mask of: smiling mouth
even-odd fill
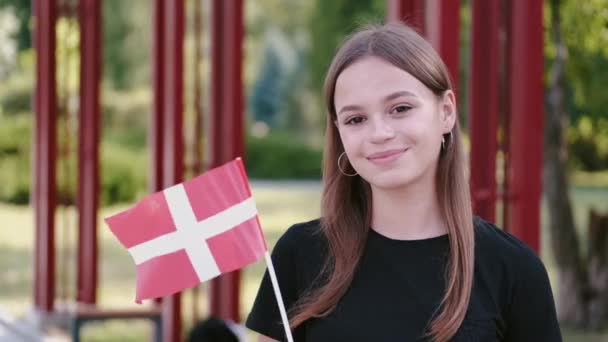
[[[404,149],[392,150],[371,154],[367,159],[374,163],[381,164],[391,162],[395,160],[405,153],[409,148]]]

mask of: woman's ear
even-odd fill
[[[457,109],[455,96],[453,90],[448,90],[444,92],[440,101],[440,117],[443,134],[448,134],[453,128],[457,119]]]

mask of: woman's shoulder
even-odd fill
[[[487,284],[476,288],[479,293],[483,293],[482,287],[493,292],[494,303],[500,303],[502,317],[506,325],[506,341],[562,341],[550,282],[547,270],[535,251],[516,237],[511,234],[480,218],[475,218],[474,222],[476,241],[476,269],[475,273],[476,281]]]
[[[524,272],[524,276],[528,276],[532,274],[542,274],[546,272],[545,268],[541,260],[535,251],[525,243],[510,233],[479,217],[474,218],[475,239],[477,259],[488,264],[493,267],[497,262],[509,268],[516,268],[518,272]]]
[[[289,255],[294,258],[305,257],[314,254],[321,254],[325,249],[326,243],[325,236],[321,228],[321,223],[320,219],[315,219],[309,221],[297,223],[292,225],[285,230],[279,238],[273,248],[273,254],[280,256]]]
[[[281,236],[278,241],[285,243],[300,243],[306,240],[318,240],[322,235],[321,226],[321,222],[319,218],[308,221],[296,223],[288,227]]]

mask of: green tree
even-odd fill
[[[0,9],[12,8],[19,22],[18,29],[15,33],[15,37],[17,44],[17,51],[21,51],[29,49],[32,45],[30,25],[30,19],[32,15],[32,1],[26,0],[0,0]]]
[[[310,60],[311,80],[313,88],[320,95],[325,75],[332,58],[338,46],[345,38],[349,34],[360,25],[367,23],[380,23],[384,22],[385,14],[385,0],[362,0],[354,1],[344,0],[324,1],[318,0],[311,19],[311,38],[312,42],[310,52]]]
[[[547,103],[545,114],[543,187],[547,199],[552,250],[557,266],[558,287],[557,296],[558,317],[564,323],[587,328],[600,328],[608,324],[608,247],[608,238],[605,233],[608,224],[592,211],[590,215],[590,228],[586,238],[587,244],[580,243],[581,237],[577,235],[569,193],[569,184],[567,174],[567,146],[566,131],[571,113],[582,108],[589,110],[600,103],[607,104],[605,99],[595,95],[595,89],[588,88],[598,81],[595,77],[606,73],[605,67],[600,64],[585,65],[585,58],[606,59],[608,24],[608,0],[581,2],[571,0],[548,0],[548,9],[546,38],[548,54]],[[606,110],[589,115],[597,120],[606,115]],[[578,103],[577,96],[584,100]]]
[[[103,66],[104,78],[110,82],[113,88],[124,90],[131,88],[135,85],[142,84],[144,80],[149,78],[151,55],[152,23],[152,1],[103,0],[102,4],[103,18]]]
[[[559,6],[560,10],[563,41],[567,62],[564,66],[564,76],[565,106],[567,125],[567,140],[570,156],[569,163],[573,166],[591,171],[608,168],[608,102],[604,89],[608,75],[608,0],[592,0],[581,2],[570,0],[563,0]],[[559,51],[553,40],[547,37],[547,48],[546,53],[549,64],[554,61]]]

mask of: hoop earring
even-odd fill
[[[344,171],[341,166],[341,160],[343,156],[344,156],[346,152],[342,152],[339,157],[338,160],[337,165],[340,172],[345,176],[352,177],[358,175],[358,173],[356,172],[353,174],[349,174],[345,172]]]
[[[453,134],[451,130],[449,133],[449,138],[448,147],[452,144],[453,136]],[[444,150],[446,149],[445,144],[445,136],[447,134],[442,135],[442,149]]]

